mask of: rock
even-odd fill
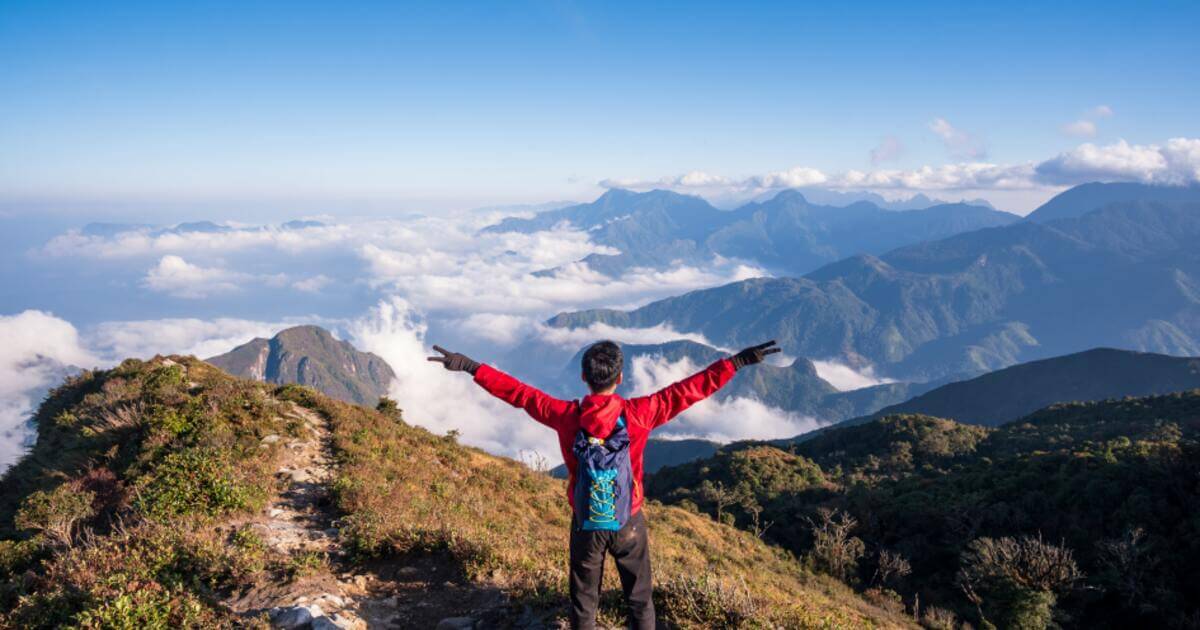
[[[471,630],[475,627],[476,619],[469,617],[453,617],[443,619],[436,625],[436,630]]]
[[[296,470],[291,472],[291,478],[293,482],[298,483],[302,483],[310,481],[312,478],[310,474],[305,470]]]
[[[333,620],[326,616],[322,616],[315,619],[311,622],[311,630],[343,630],[344,626],[339,625]]]
[[[333,594],[324,594],[315,598],[319,601],[327,601],[331,608],[341,608],[345,605],[345,601],[337,595]]]
[[[313,616],[311,612],[308,608],[301,606],[296,606],[283,609],[272,621],[274,626],[286,630],[290,630],[303,627],[309,624],[313,621]]]
[[[261,442],[267,444],[272,444],[277,442],[282,438],[276,434],[272,434],[266,436],[261,439]]]

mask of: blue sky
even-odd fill
[[[506,3],[30,2],[3,0],[0,11],[0,201],[150,207],[287,201],[294,207],[363,207],[417,210],[595,196],[602,180],[652,182],[696,170],[736,180],[800,166],[833,173],[932,166],[969,161],[1004,165],[1041,162],[1088,141],[1102,147],[1123,140],[1137,147],[1200,136],[1199,3],[847,3],[656,3],[510,2]],[[1026,206],[1052,191],[996,192],[1000,200]],[[956,145],[931,128],[940,118],[958,135]],[[1071,135],[1063,126],[1081,122],[1094,132]],[[872,164],[871,151],[883,146],[886,159]]]

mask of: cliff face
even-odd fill
[[[337,340],[325,329],[315,326],[299,326],[284,330],[270,339],[255,339],[225,354],[210,358],[208,362],[236,376],[277,384],[297,384],[309,386],[337,399],[358,404],[373,405],[385,394],[395,374],[383,359],[373,354],[359,351],[346,341]]]

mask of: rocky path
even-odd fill
[[[294,577],[238,594],[226,602],[233,611],[252,618],[267,614],[273,627],[314,629],[419,628],[457,629],[492,627],[487,612],[502,609],[505,598],[500,592],[463,582],[449,561],[428,555],[367,563],[354,563],[339,546],[336,516],[329,495],[329,484],[335,476],[329,428],[320,416],[295,404],[289,414],[306,425],[308,437],[300,440],[274,435],[264,438],[264,446],[286,440],[277,475],[279,491],[259,517],[237,526],[250,526],[275,556],[288,564]],[[514,625],[510,620],[499,625]]]

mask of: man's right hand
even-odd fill
[[[768,342],[747,348],[739,352],[730,358],[736,370],[746,366],[761,363],[767,355],[780,352],[782,350],[774,345],[777,343],[773,340]]]
[[[481,364],[474,361],[462,354],[448,351],[438,345],[434,345],[433,348],[436,352],[440,353],[444,356],[439,357],[435,356],[427,357],[428,361],[442,363],[445,368],[450,371],[465,371],[474,375]]]

